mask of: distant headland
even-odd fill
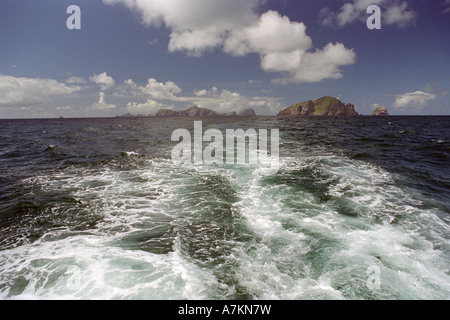
[[[192,106],[185,110],[178,111],[174,110],[166,109],[160,109],[156,114],[144,115],[140,114],[140,115],[135,116],[129,113],[115,117],[249,117],[256,116],[254,109],[250,108],[243,109],[238,113],[234,111],[226,113],[221,113],[205,108],[200,108],[196,106]]]

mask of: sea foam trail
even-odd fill
[[[225,294],[212,271],[190,262],[182,239],[186,239],[186,230],[201,231],[190,221],[196,217],[184,213],[183,203],[193,186],[192,177],[197,184],[196,175],[193,170],[184,171],[165,162],[156,163],[149,161],[146,169],[127,171],[114,171],[108,166],[101,170],[85,170],[81,174],[68,170],[63,173],[32,178],[28,182],[39,186],[42,191],[58,190],[66,192],[76,199],[80,208],[86,208],[99,217],[94,224],[80,231],[76,227],[56,228],[45,233],[39,240],[0,252],[0,297],[4,299],[66,299],[204,299]],[[214,231],[204,230],[207,234]]]
[[[241,201],[237,204],[238,210],[246,219],[248,225],[257,236],[254,241],[239,253],[241,281],[255,297],[273,299],[337,299],[341,298],[358,299],[445,299],[450,297],[449,258],[446,254],[449,248],[447,236],[450,230],[447,223],[441,219],[445,214],[434,208],[422,209],[420,200],[395,185],[391,174],[366,163],[332,155],[309,157],[305,156],[285,160],[279,175],[271,177],[252,175],[241,180]],[[375,266],[380,272],[380,287],[373,291],[368,284],[370,272]]]
[[[394,175],[364,162],[316,150],[282,158],[279,172],[270,176],[257,166],[244,165],[238,166],[177,166],[165,159],[153,159],[131,152],[119,163],[110,162],[99,168],[75,168],[25,180],[36,187],[36,192],[62,192],[74,199],[70,209],[55,203],[50,215],[29,222],[37,229],[41,224],[51,226],[50,230],[44,228],[40,239],[0,251],[0,299],[238,299],[449,299],[450,295],[448,223],[443,212],[432,206],[423,206],[422,199],[412,190],[400,188],[396,183]],[[372,267],[380,268],[380,287],[372,289],[367,285]],[[92,215],[92,223],[79,225]]]
[[[208,285],[217,282],[212,275],[181,258],[177,251],[164,255],[150,253],[137,250],[127,250],[109,245],[107,237],[83,236],[68,237],[64,240],[47,240],[46,237],[30,245],[8,250],[2,254],[0,266],[1,275],[0,299],[184,299],[204,299],[209,297]]]

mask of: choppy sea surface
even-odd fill
[[[280,129],[280,166],[278,172],[265,175],[258,165],[176,165],[171,161],[172,132],[180,127],[193,131],[193,118],[138,118],[23,120],[0,120],[0,299],[320,299],[450,299],[450,117],[390,117],[300,118],[255,117],[240,118],[202,119],[204,129]]]

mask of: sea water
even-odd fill
[[[268,174],[257,164],[175,164],[171,159],[171,152],[176,143],[171,141],[171,133],[178,128],[194,129],[194,120],[189,118],[168,118],[17,120],[0,120],[0,299],[384,299],[450,299],[450,117],[404,117],[296,118],[254,117],[240,118],[202,119],[204,129],[280,129],[279,170]]]

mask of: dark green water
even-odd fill
[[[247,119],[202,119],[204,128],[280,129],[280,167],[278,172],[267,175],[259,165],[174,165],[170,157],[172,148],[171,133],[178,128],[193,130],[193,119],[114,119],[0,120],[0,299],[362,299],[450,299],[450,117],[322,118],[296,118],[256,117]]]

